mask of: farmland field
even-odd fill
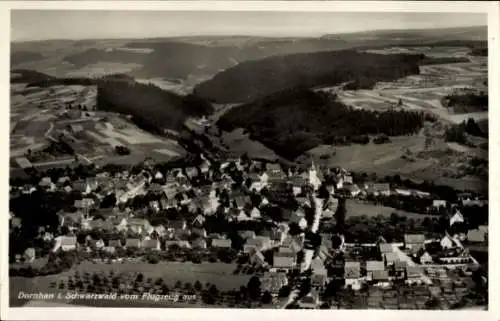
[[[364,216],[371,217],[379,215],[389,216],[393,213],[410,218],[419,218],[432,217],[432,216],[424,214],[408,212],[384,206],[361,202],[362,201],[348,199],[346,202],[347,213],[347,217],[360,216]]]
[[[231,132],[223,132],[222,142],[229,147],[232,153],[238,156],[242,155],[246,152],[249,156],[253,158],[274,160],[280,158],[274,152],[274,151],[257,141],[249,139],[249,133],[244,133],[243,129],[239,128]]]
[[[458,123],[470,117],[479,120],[487,118],[488,112],[479,112],[455,114],[441,105],[441,98],[452,93],[454,89],[471,87],[486,91],[487,89],[483,82],[487,79],[487,63],[478,59],[470,62],[420,66],[420,75],[412,75],[393,82],[381,82],[376,85],[373,90],[339,90],[338,97],[341,101],[356,108],[362,108],[383,110],[396,107],[401,99],[402,105],[397,107],[406,109],[430,111],[440,118],[449,122]],[[438,52],[437,55],[444,55],[456,52],[453,56],[461,56],[464,50],[460,48],[447,48],[442,52]],[[409,51],[415,51],[414,47]]]
[[[227,290],[238,289],[242,285],[246,285],[252,275],[233,275],[232,272],[236,269],[236,264],[214,263],[204,263],[198,264],[190,263],[168,262],[161,262],[157,264],[139,263],[128,263],[100,264],[85,262],[74,267],[70,270],[57,275],[31,278],[13,277],[10,278],[10,297],[12,306],[19,306],[25,304],[27,300],[18,300],[18,293],[22,291],[34,293],[40,292],[49,293],[54,292],[50,287],[50,283],[62,280],[66,280],[77,271],[81,273],[89,272],[94,274],[94,272],[107,274],[111,271],[118,273],[130,273],[137,274],[141,271],[145,278],[151,278],[155,279],[161,277],[169,287],[173,287],[177,281],[181,281],[183,284],[187,282],[194,284],[197,280],[204,284],[208,282],[217,286],[218,290]]]
[[[419,135],[414,136],[393,137],[389,143],[379,145],[371,143],[365,145],[353,144],[349,146],[337,146],[321,145],[308,151],[302,160],[308,163],[309,157],[313,157],[317,163],[332,166],[347,168],[356,172],[376,173],[380,177],[397,174],[404,178],[420,181],[429,180],[433,181],[437,184],[450,186],[462,190],[484,190],[488,183],[479,177],[467,176],[456,178],[443,176],[444,171],[453,171],[455,167],[451,162],[452,156],[446,154],[448,150],[458,152],[453,144],[451,150],[446,142],[436,140],[431,150],[423,157],[417,157],[412,161],[401,158],[406,148],[414,154],[424,151],[425,138]],[[466,152],[481,158],[488,157],[483,150],[468,148]],[[437,151],[433,156],[431,151]]]

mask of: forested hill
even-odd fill
[[[32,70],[13,70],[12,74],[18,74],[10,82],[27,83],[27,86],[47,87],[61,85],[72,85],[97,86],[97,109],[116,112],[132,116],[135,123],[142,128],[162,134],[164,129],[182,130],[184,123],[188,117],[198,117],[211,114],[214,110],[212,105],[206,100],[191,94],[184,96],[162,89],[151,84],[144,84],[136,82],[132,77],[122,74],[112,74],[97,78],[60,78],[49,76]]]
[[[169,129],[180,130],[188,117],[207,115],[213,112],[213,107],[208,102],[193,95],[182,96],[174,93],[163,90],[153,85],[126,82],[122,81],[105,81],[98,84],[97,103],[97,108],[102,110],[113,111],[125,114],[131,115],[136,124],[145,129],[161,133],[165,129]]]
[[[366,141],[368,134],[384,134],[390,136],[412,134],[418,132],[421,128],[426,116],[420,112],[396,111],[376,112],[378,111],[359,110],[348,107],[337,101],[333,95],[321,92],[314,92],[310,90],[298,88],[299,89],[286,90],[255,101],[251,103],[235,107],[220,118],[217,124],[220,129],[230,131],[236,128],[244,128],[250,132],[250,138],[260,141],[280,155],[291,160],[295,158],[304,152],[321,144],[330,144]]]
[[[217,74],[211,79],[196,86],[194,91],[197,95],[218,103],[242,103],[252,101],[257,98],[287,89],[298,87],[309,87],[335,85],[348,81],[356,82],[358,88],[371,88],[377,81],[390,81],[410,75],[419,73],[419,65],[425,63],[435,63],[435,58],[430,58],[423,55],[398,54],[392,55],[374,54],[348,50],[344,51],[321,52],[270,57],[265,59],[249,61],[241,63]]]

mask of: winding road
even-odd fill
[[[312,249],[304,249],[304,259],[300,267],[300,276],[296,279],[292,280],[292,290],[286,302],[281,309],[285,309],[295,302],[300,298],[300,288],[303,283],[310,281],[310,276],[306,272],[310,270],[314,254],[317,248]],[[316,197],[314,191],[309,197],[314,208],[315,214],[313,222],[310,227],[309,231],[313,233],[317,233],[319,229],[319,225],[321,220],[323,204],[323,200]],[[305,277],[308,280],[304,280]]]

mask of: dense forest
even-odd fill
[[[475,56],[488,56],[488,48],[486,47],[482,47],[484,48],[475,48],[471,50],[470,55]]]
[[[168,129],[181,130],[186,119],[191,116],[198,116],[207,115],[213,112],[213,107],[209,103],[202,99],[193,95],[181,96],[161,89],[153,85],[147,84],[132,83],[120,81],[108,81],[99,83],[97,94],[97,108],[103,110],[117,112],[130,115],[136,124],[145,129],[163,134],[163,129]]]
[[[128,44],[126,48],[143,48],[154,49],[150,52],[138,52],[126,50],[101,50],[93,48],[66,56],[64,60],[80,67],[99,62],[117,62],[125,64],[139,64],[137,68],[129,73],[134,76],[147,78],[152,77],[185,78],[191,75],[196,74],[215,73],[222,69],[232,66],[234,63],[231,58],[236,47],[211,47],[186,43],[171,41],[156,43],[143,43],[137,42]]]
[[[476,123],[473,118],[469,118],[468,120],[458,124],[449,126],[445,133],[445,141],[456,142],[462,144],[467,144],[468,141],[466,135],[467,134],[474,136],[485,138],[489,138],[488,137],[487,125],[485,129],[481,123]]]
[[[465,92],[463,93],[457,93],[449,95],[443,97],[442,102],[443,106],[448,107],[465,107],[476,108],[470,112],[481,110],[486,111],[488,110],[488,92]]]
[[[163,129],[171,129],[180,130],[188,117],[197,117],[213,113],[213,106],[205,100],[192,94],[182,96],[162,89],[151,84],[144,84],[138,83],[130,76],[123,74],[112,74],[97,78],[76,77],[72,78],[56,78],[34,71],[26,70],[22,74],[29,87],[48,87],[58,85],[72,85],[97,86],[97,109],[116,112],[132,116],[133,121],[142,128],[157,133],[163,133]]]
[[[236,128],[244,128],[250,132],[250,137],[261,142],[285,158],[294,159],[302,153],[321,144],[334,144],[340,141],[346,143],[359,141],[358,136],[372,134],[384,134],[389,136],[414,134],[421,128],[426,117],[423,113],[403,111],[391,111],[381,112],[352,109],[335,100],[335,96],[327,93],[315,92],[307,89],[297,88],[276,93],[254,102],[236,107],[222,116],[217,124],[220,129],[230,132]]]
[[[33,83],[49,81],[56,78],[52,76],[33,70],[25,69],[12,69],[11,72],[10,83]]]
[[[378,81],[390,81],[410,75],[419,73],[419,65],[426,64],[449,62],[449,58],[431,58],[421,54],[417,55],[401,54],[390,55],[374,54],[348,50],[344,51],[322,52],[269,57],[259,60],[247,61],[225,70],[217,74],[211,79],[196,86],[194,92],[198,95],[218,103],[232,103],[247,102],[283,90],[300,86],[304,87],[331,86],[350,81],[355,82],[359,88],[369,89]]]
[[[41,60],[45,58],[43,55],[37,52],[27,51],[15,51],[17,52],[12,52],[10,56],[11,60],[11,65],[15,65],[20,64],[27,62],[29,62]]]

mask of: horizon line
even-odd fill
[[[372,29],[340,32],[336,33],[327,33],[315,35],[276,35],[254,34],[229,34],[222,33],[202,34],[170,35],[172,36],[165,35],[137,37],[108,37],[74,38],[49,38],[39,39],[17,40],[10,40],[10,44],[17,43],[39,42],[50,41],[78,41],[93,40],[97,41],[110,40],[144,39],[146,40],[169,38],[180,38],[203,37],[237,37],[260,38],[300,38],[304,39],[317,38],[333,35],[341,35],[360,34],[370,32],[397,31],[405,31],[412,32],[424,30],[451,30],[455,29],[478,28],[483,27],[487,29],[489,25],[485,24],[479,25],[456,26],[448,27],[441,27],[435,28],[431,27],[427,28],[424,27],[420,28],[408,28]]]

